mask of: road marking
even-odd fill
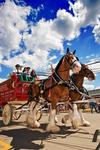
[[[4,142],[0,141],[0,150],[8,150],[12,148],[12,146]]]

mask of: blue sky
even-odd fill
[[[75,48],[77,50],[76,53],[82,63],[88,63],[98,61],[100,60],[100,1],[98,0],[39,0],[0,0],[0,83],[9,78],[8,77],[9,73],[13,72],[15,64],[19,63],[24,66],[29,66],[37,71],[49,71],[50,65],[51,63],[55,67],[58,62],[65,52],[68,46],[72,52]],[[100,80],[100,75],[98,72],[96,75],[96,80],[92,82],[85,81],[84,85],[87,89],[91,89],[100,88],[99,82]],[[96,63],[98,64],[88,66],[95,72],[96,68],[100,69],[100,63]]]

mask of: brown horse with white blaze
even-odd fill
[[[95,75],[91,69],[89,69],[87,65],[83,64],[80,65],[82,66],[80,72],[77,74],[73,74],[71,77],[72,82],[73,82],[80,92],[80,94],[75,88],[74,90],[70,90],[70,93],[69,94],[72,100],[76,100],[74,101],[81,100],[84,96],[84,92],[87,96],[88,94],[87,90],[83,87],[84,78],[86,77],[89,81],[92,81],[96,79]],[[79,119],[76,117],[79,117],[78,114],[79,111],[80,118],[81,120],[81,124],[84,126],[89,126],[90,124],[89,122],[85,120],[83,116],[81,106],[82,108],[82,104],[74,104],[73,109],[74,110],[70,110],[68,115],[66,115],[62,118],[62,122],[66,124],[68,119],[70,118],[72,125],[74,128],[78,128],[79,124]],[[78,113],[77,111],[77,106],[78,107]],[[83,95],[81,94],[82,92],[83,94]],[[76,111],[77,115],[75,113]],[[74,108],[75,106],[75,110]]]
[[[41,99],[41,97],[46,100],[51,102],[50,120],[46,130],[54,132],[59,131],[59,127],[55,125],[55,116],[56,110],[55,110],[57,102],[62,100],[63,101],[67,101],[69,98],[69,87],[68,85],[70,77],[69,71],[74,68],[76,73],[77,72],[79,72],[81,68],[81,66],[79,62],[78,61],[77,57],[74,56],[74,55],[76,51],[75,49],[73,53],[69,52],[69,50],[67,47],[67,52],[61,59],[50,77],[47,78],[42,84],[38,84],[32,83],[30,86],[29,90],[31,94],[32,99],[35,100],[35,99],[37,100]],[[27,119],[28,124],[29,124],[34,127],[39,127],[39,122],[37,122],[36,117],[36,110],[38,106],[38,103],[35,108],[32,110]],[[75,68],[77,65],[77,69],[75,69]]]

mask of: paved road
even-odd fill
[[[10,126],[6,127],[3,125],[1,119],[3,118],[0,118],[0,141],[7,143],[13,146],[12,150],[97,150],[95,149],[100,150],[100,113],[98,113],[98,114],[94,112],[93,114],[89,113],[84,113],[85,118],[89,121],[91,122],[91,127],[84,127],[80,126],[80,128],[76,130],[74,128],[73,130],[69,121],[68,124],[66,127],[60,121],[62,116],[66,114],[65,113],[61,113],[58,117],[59,121],[58,125],[59,125],[61,130],[60,132],[55,134],[49,133],[46,132],[46,128],[48,121],[48,116],[47,114],[43,114],[43,116],[41,120],[40,119],[41,125],[42,126],[38,129],[33,129],[27,126],[26,122],[25,121],[25,116],[24,116],[20,119],[17,121],[12,123]]]

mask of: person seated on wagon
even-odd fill
[[[29,73],[30,67],[25,67],[23,71],[23,76],[26,82],[27,80],[27,82],[30,81],[30,71]]]
[[[21,82],[25,82],[23,80],[22,70],[22,66],[21,66],[18,64],[15,65],[16,71],[13,73],[17,73],[15,74],[20,78]]]
[[[31,78],[30,76],[31,82],[33,82],[39,80],[39,78],[38,78],[34,69],[33,68],[30,74]]]

